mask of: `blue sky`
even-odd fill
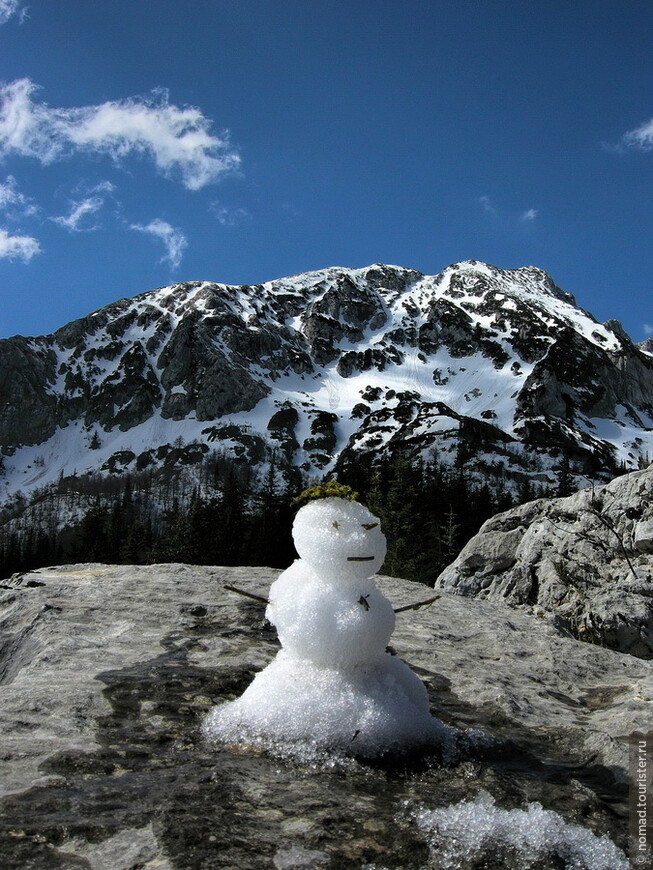
[[[252,284],[330,264],[357,267],[380,261],[436,273],[449,263],[474,257],[504,268],[539,265],[600,320],[617,317],[636,341],[653,332],[653,4],[646,0],[153,0],[0,0],[0,335],[45,333],[116,299],[176,281],[199,279]]]

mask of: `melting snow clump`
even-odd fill
[[[299,557],[270,588],[266,617],[276,626],[282,649],[239,698],[214,708],[205,721],[206,735],[220,741],[256,744],[309,759],[324,751],[364,757],[428,746],[445,746],[450,742],[449,729],[431,715],[425,686],[403,661],[385,652],[395,625],[395,611],[371,577],[383,564],[387,547],[378,519],[362,504],[331,496],[305,505],[297,514],[292,532]]]
[[[567,823],[554,811],[546,810],[538,803],[530,803],[527,810],[504,810],[496,807],[492,796],[483,790],[475,800],[462,802],[442,809],[433,810],[421,809],[413,810],[411,814],[418,826],[427,836],[433,859],[442,870],[451,870],[483,860],[492,862],[492,866],[513,867],[525,870],[534,866],[542,866],[542,860],[556,860],[555,866],[564,866],[565,870],[628,870],[628,862],[623,854],[607,836],[599,837],[581,826]]]

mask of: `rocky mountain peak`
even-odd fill
[[[0,486],[6,494],[46,485],[61,475],[100,469],[111,473],[156,465],[158,453],[181,439],[200,456],[219,446],[257,468],[273,450],[284,467],[313,475],[338,467],[360,451],[385,456],[400,448],[428,459],[434,453],[453,463],[462,444],[480,479],[503,479],[509,487],[529,480],[555,489],[561,469],[570,469],[578,481],[609,478],[619,465],[636,468],[653,446],[653,361],[612,321],[600,324],[542,270],[532,266],[504,270],[473,259],[451,265],[435,276],[379,263],[357,269],[334,267],[253,285],[228,285],[205,281],[178,283],[117,301],[46,336],[0,340],[0,443],[4,458]],[[275,414],[292,407],[295,421],[279,430]]]

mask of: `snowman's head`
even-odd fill
[[[349,579],[365,579],[380,569],[386,555],[386,541],[381,529],[379,520],[362,504],[340,498],[326,498],[311,502],[300,509],[293,524],[293,538],[298,554],[322,579],[333,582]]]

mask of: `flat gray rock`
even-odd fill
[[[0,592],[0,851],[6,868],[93,868],[98,870],[329,867],[422,868],[428,863],[428,844],[406,814],[406,803],[435,809],[488,790],[500,806],[510,809],[537,800],[569,821],[609,836],[624,847],[628,735],[650,727],[653,692],[653,663],[560,635],[550,623],[524,608],[445,594],[430,607],[398,614],[393,648],[427,684],[434,714],[461,731],[459,758],[443,766],[436,758],[409,758],[341,767],[305,765],[236,747],[208,745],[199,732],[203,716],[214,704],[237,697],[279,649],[274,631],[264,620],[264,606],[224,589],[225,582],[264,596],[279,572],[262,568],[220,568],[179,565],[113,566],[88,564],[42,569],[6,582]],[[426,587],[383,576],[379,584],[396,607],[429,597]]]

